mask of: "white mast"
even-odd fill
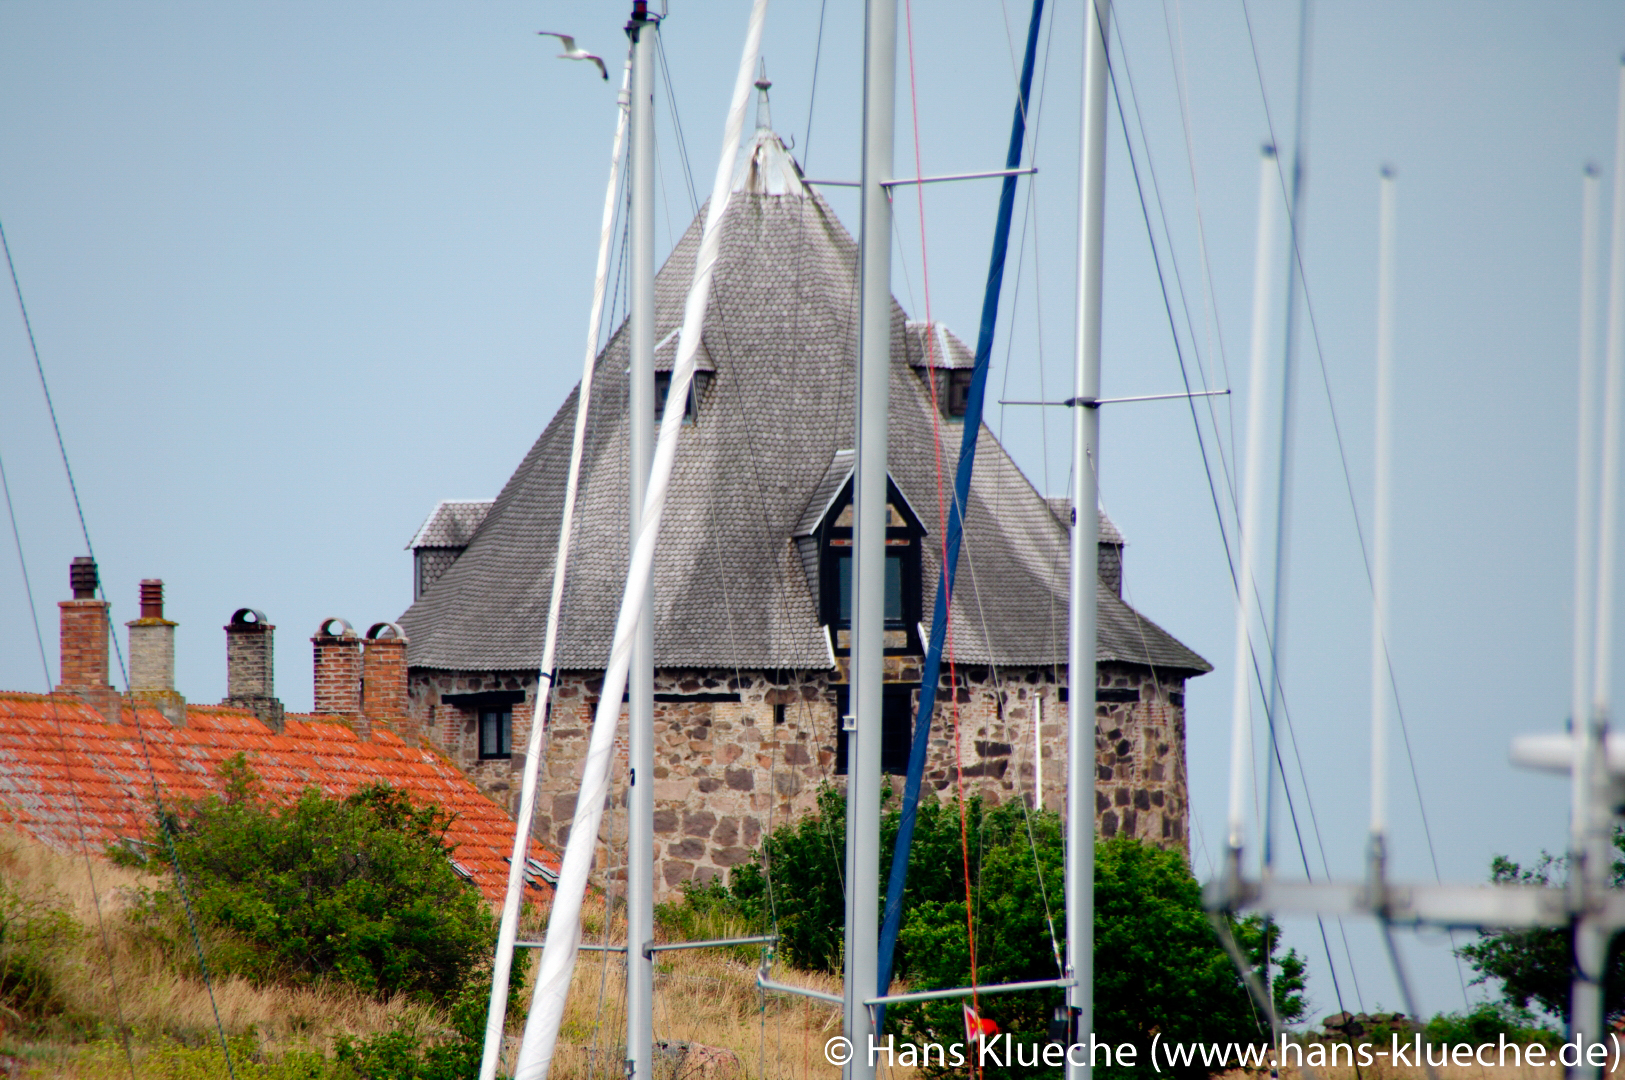
[[[658,22],[638,0],[626,29],[632,41],[631,266],[629,327],[630,347],[628,408],[630,537],[640,532],[654,442],[655,388],[653,357],[655,344],[654,149],[654,55]],[[640,946],[653,938],[653,577],[648,578],[640,598],[641,608],[630,661],[628,705],[628,751],[627,940],[631,945],[626,953],[626,1073],[630,1080],[652,1080],[653,960]]]
[[[1574,717],[1575,751],[1573,777],[1576,818],[1572,831],[1581,841],[1579,872],[1583,903],[1575,929],[1575,974],[1571,1002],[1570,1035],[1590,1032],[1599,1041],[1604,1029],[1602,989],[1610,931],[1601,910],[1611,878],[1613,816],[1606,801],[1607,773],[1604,752],[1608,737],[1612,689],[1614,593],[1616,571],[1622,431],[1625,388],[1625,65],[1620,66],[1606,342],[1606,368],[1602,447],[1602,476],[1599,497],[1596,596],[1592,669],[1592,697],[1589,717]],[[1598,1076],[1597,1068],[1584,1063],[1575,1070],[1575,1077]]]
[[[628,122],[627,109],[631,62],[628,57],[618,101],[618,118],[604,208],[582,377],[578,389],[573,440],[555,559],[544,643],[530,729],[526,742],[519,810],[492,977],[492,986],[479,1079],[494,1080],[501,1056],[512,958],[523,894],[545,718],[551,694],[562,599],[571,540],[607,280],[607,272],[622,154]]]
[[[848,730],[846,947],[845,954],[845,1032],[855,1051],[845,1071],[848,1080],[872,1080],[876,1070],[868,1051],[874,1016],[863,1000],[886,991],[878,982],[880,759],[882,747],[884,605],[887,513],[888,406],[892,327],[890,281],[891,199],[883,183],[892,179],[896,50],[897,0],[868,0],[866,14],[860,244],[860,305],[853,502],[855,516],[848,696],[856,730]]]
[[[729,110],[719,162],[686,300],[668,397],[656,443],[640,525],[632,540],[627,577],[582,773],[582,780],[554,900],[530,1012],[514,1080],[546,1080],[556,1044],[580,939],[580,914],[609,787],[608,779],[622,695],[627,688],[632,651],[646,591],[652,578],[654,548],[669,490],[682,423],[683,407],[692,384],[703,322],[720,245],[721,221],[729,203],[730,185],[764,22],[767,0],[754,0],[747,36]],[[629,941],[628,953],[641,953],[647,942]]]
[[[1370,856],[1374,883],[1383,881],[1386,856],[1387,754],[1388,735],[1387,626],[1389,597],[1393,268],[1395,185],[1392,169],[1383,168],[1380,183],[1378,302],[1376,365],[1376,409],[1373,588],[1373,610],[1370,666],[1371,754]]]
[[[1078,290],[1073,422],[1071,566],[1068,641],[1068,752],[1066,802],[1065,894],[1067,975],[1073,982],[1065,994],[1075,1037],[1086,1037],[1093,1029],[1094,886],[1096,730],[1095,713],[1098,553],[1098,411],[1102,302],[1107,80],[1106,33],[1110,17],[1110,0],[1091,0],[1086,11],[1081,148]],[[1067,1080],[1089,1080],[1092,1063],[1067,1054]]]
[[[1276,199],[1273,195],[1275,148],[1266,145],[1261,154],[1250,369],[1249,374],[1245,470],[1240,521],[1240,554],[1237,576],[1230,786],[1227,845],[1230,860],[1225,872],[1233,887],[1242,880],[1241,854],[1245,839],[1245,800],[1252,771],[1253,743],[1251,719],[1253,656],[1251,645],[1251,613],[1255,599],[1255,567],[1263,510],[1263,482],[1271,284],[1273,265]]]

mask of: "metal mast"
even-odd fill
[[[1383,168],[1380,181],[1376,420],[1372,639],[1370,663],[1371,717],[1371,791],[1369,857],[1373,884],[1385,879],[1388,740],[1387,623],[1389,612],[1390,550],[1390,520],[1393,274],[1395,209],[1395,183],[1392,169]]]
[[[1067,976],[1074,981],[1065,994],[1077,1039],[1093,1030],[1094,875],[1096,622],[1098,563],[1098,497],[1097,480],[1101,333],[1107,84],[1106,33],[1110,16],[1110,0],[1091,0],[1086,15],[1081,146],[1078,292],[1074,397],[1080,406],[1072,409],[1073,428],[1071,566],[1068,641],[1068,764],[1066,810],[1065,891]],[[1067,1080],[1089,1080],[1092,1063],[1067,1054]]]
[[[1608,946],[1618,923],[1610,927],[1602,916],[1600,899],[1611,881],[1613,816],[1607,795],[1606,750],[1611,712],[1614,615],[1622,438],[1625,413],[1625,61],[1619,70],[1612,228],[1609,266],[1603,416],[1594,617],[1591,715],[1573,719],[1576,750],[1573,771],[1575,819],[1572,832],[1578,844],[1579,865],[1570,872],[1578,877],[1583,904],[1577,912],[1574,941],[1576,970],[1571,1000],[1570,1035],[1579,1036],[1589,1027],[1596,1038],[1602,1037],[1604,1018],[1603,990]],[[1574,1071],[1576,1077],[1597,1076],[1597,1068],[1585,1063]]]
[[[549,604],[547,626],[529,732],[526,738],[520,800],[504,905],[501,916],[479,1080],[494,1080],[501,1056],[512,961],[525,882],[544,727],[549,712],[560,617],[593,383],[606,287],[611,235],[628,121],[627,111],[631,71],[630,54],[624,68],[618,103],[616,132],[602,218],[599,249],[582,376],[577,396],[575,425]]]
[[[855,507],[852,627],[849,674],[852,721],[844,721],[848,736],[846,937],[844,1003],[846,1033],[855,1050],[846,1072],[848,1080],[872,1080],[876,1070],[868,1052],[874,1019],[865,1002],[878,978],[880,758],[882,748],[883,658],[887,508],[888,405],[892,328],[890,268],[892,225],[890,198],[884,184],[892,179],[897,15],[896,0],[868,0],[866,11],[860,243],[860,304],[853,502]]]
[[[653,359],[655,340],[654,275],[654,56],[659,17],[650,15],[645,0],[636,0],[627,30],[633,44],[631,120],[631,245],[629,408],[629,536],[639,535],[654,448],[655,386]],[[652,958],[640,947],[653,938],[653,592],[651,575],[641,598],[641,615],[633,642],[628,692],[629,754],[627,908],[627,950],[626,1075],[633,1080],[651,1080],[653,979]]]

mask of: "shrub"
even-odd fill
[[[684,882],[681,899],[656,905],[654,910],[655,926],[668,940],[683,941],[711,940],[762,935],[769,929],[769,922],[758,915],[746,913],[727,887],[714,880],[707,885]],[[754,964],[759,958],[762,946],[754,944],[728,947],[726,954],[739,962]]]
[[[309,789],[289,806],[278,806],[266,800],[249,765],[240,755],[221,766],[227,794],[184,805],[168,821],[174,844],[154,843],[157,859],[179,861],[194,917],[205,933],[205,949],[210,968],[262,981],[305,982],[334,979],[379,996],[412,991],[440,1003],[449,1002],[487,956],[494,934],[492,918],[481,894],[452,870],[445,835],[451,819],[439,806],[417,806],[400,790],[378,784],[339,800]],[[174,884],[145,892],[140,912],[150,931],[166,943],[176,963],[184,964],[193,953],[186,913]]]
[[[965,804],[964,847],[958,803],[922,800],[912,850],[895,973],[916,990],[968,985],[971,977],[966,914],[966,858],[969,864],[980,985],[1056,978],[1064,923],[1062,827],[1057,813],[1028,811],[1019,801],[990,808],[974,797]],[[1257,1016],[1243,982],[1213,933],[1197,883],[1181,854],[1120,836],[1097,844],[1095,875],[1095,1035],[1140,1046],[1139,1064],[1147,1064],[1154,1032],[1179,1032],[1180,1041],[1267,1042],[1268,1024]],[[740,916],[770,926],[776,911],[781,954],[796,967],[837,970],[844,924],[844,795],[828,787],[819,793],[817,811],[771,833],[756,859],[736,869],[728,889],[717,886],[690,895],[710,910],[732,903]],[[1304,964],[1293,950],[1279,957],[1279,930],[1255,918],[1229,924],[1239,946],[1257,967],[1272,957],[1276,1008],[1285,1023],[1303,1015]],[[980,1008],[1018,1043],[1044,1042],[1051,1010],[1063,1000],[1058,991],[987,997]],[[887,1026],[907,1041],[961,1038],[960,1002],[949,1000],[888,1009]],[[892,849],[899,815],[894,807],[882,816],[882,852]],[[990,1070],[990,1074],[1014,1076],[1026,1070]]]
[[[71,976],[65,970],[70,952],[76,948],[83,931],[60,897],[48,891],[26,890],[0,877],[0,1033],[12,1027],[36,1031],[50,1021],[64,1017],[69,1010],[64,981]]]
[[[1539,1043],[1555,1050],[1562,1042],[1562,1036],[1556,1031],[1538,1022],[1530,1010],[1517,1008],[1505,1002],[1481,1002],[1466,1013],[1441,1013],[1432,1018],[1423,1029],[1423,1037],[1429,1044],[1470,1044],[1476,1046],[1486,1043],[1496,1044],[1504,1034],[1508,1043],[1523,1045]]]

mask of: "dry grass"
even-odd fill
[[[747,949],[669,951],[657,954],[655,969],[654,1036],[657,1043],[684,1043],[728,1050],[737,1057],[744,1080],[828,1080],[838,1072],[823,1059],[824,1042],[841,1031],[840,1008],[808,998],[779,994],[760,995],[756,986],[757,962],[746,960]],[[575,970],[551,1075],[562,1080],[613,1080],[621,1075],[625,1049],[624,954],[583,952]],[[775,971],[774,980],[839,994],[840,980],[828,975],[781,969]],[[589,904],[584,912],[585,942],[603,943],[603,904]],[[720,925],[707,929],[711,937],[739,936],[749,932],[743,927]],[[624,921],[617,917],[610,929],[609,941],[624,942]],[[677,1080],[696,1074],[687,1064],[677,1074]]]
[[[383,1002],[340,986],[299,988],[258,986],[236,977],[213,978],[211,986],[176,972],[132,930],[126,914],[135,891],[158,880],[143,872],[94,859],[64,855],[9,832],[0,836],[0,878],[22,895],[66,908],[84,928],[82,939],[59,958],[59,982],[71,1014],[113,1028],[121,1024],[142,1041],[173,1039],[188,1042],[217,1037],[216,1014],[228,1037],[253,1033],[269,1051],[296,1045],[326,1051],[339,1034],[364,1036],[392,1028],[405,1019],[431,1020],[428,1010],[400,999]]]
[[[13,889],[67,909],[86,931],[62,959],[62,980],[72,1012],[104,1022],[103,1040],[87,1047],[74,1041],[91,1033],[64,1031],[52,1041],[10,1045],[10,1051],[27,1059],[27,1076],[48,1080],[128,1074],[121,1046],[104,1038],[121,1022],[134,1034],[136,1060],[141,1074],[168,1075],[165,1058],[178,1043],[204,1047],[216,1038],[215,1011],[228,1038],[252,1034],[268,1058],[297,1048],[329,1053],[337,1036],[365,1037],[412,1020],[432,1029],[444,1021],[429,1009],[400,1000],[385,1003],[341,987],[299,989],[256,985],[235,977],[214,978],[211,988],[176,971],[133,930],[126,914],[136,891],[160,880],[142,871],[59,853],[14,834],[0,833],[0,877]],[[655,1039],[725,1049],[737,1056],[742,1080],[827,1080],[835,1071],[822,1060],[823,1042],[840,1031],[840,1009],[810,999],[758,993],[749,949],[676,951],[661,954],[656,964]],[[625,1017],[623,955],[583,952],[573,982],[552,1074],[560,1080],[614,1080],[623,1073]],[[831,976],[778,970],[779,980],[837,993],[840,982]],[[604,906],[589,900],[583,922],[587,941],[604,941]],[[705,930],[719,937],[748,933],[743,927],[719,925]],[[539,920],[522,929],[522,938],[539,939],[546,930]],[[524,1021],[510,1016],[510,1059]],[[624,941],[624,921],[617,916],[610,928],[610,941]]]

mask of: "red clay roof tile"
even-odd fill
[[[0,820],[61,851],[87,847],[94,852],[124,836],[137,837],[151,825],[154,781],[166,803],[223,791],[218,765],[236,753],[244,752],[271,798],[287,802],[311,785],[340,797],[371,783],[388,782],[409,792],[420,802],[436,802],[455,815],[448,835],[457,861],[468,869],[487,898],[496,903],[504,893],[513,824],[506,814],[478,791],[461,771],[427,747],[412,747],[386,729],[376,729],[371,741],[361,741],[340,718],[317,715],[290,716],[281,736],[270,731],[250,712],[217,706],[188,706],[188,726],[178,729],[153,708],[125,706],[121,725],[107,725],[96,711],[73,697],[0,691]],[[532,857],[556,870],[557,855],[532,841]]]

